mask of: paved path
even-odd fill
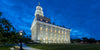
[[[39,50],[41,49],[32,48],[25,45],[23,45],[23,49],[26,50]],[[9,48],[12,50],[14,50],[14,48]]]

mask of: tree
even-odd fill
[[[74,43],[80,43],[81,41],[81,39],[71,39],[71,42]]]
[[[94,38],[90,38],[88,42],[91,43],[96,43],[96,40]]]
[[[7,19],[3,18],[1,18],[2,14],[0,11],[0,44],[4,45],[7,44],[18,44],[21,38],[21,35],[20,37],[19,32],[17,32],[15,28],[14,28],[12,24],[11,26],[11,24]],[[23,35],[23,42],[30,42],[32,40],[30,38],[26,38],[24,35],[26,35],[26,34],[23,30],[23,34],[22,37]]]
[[[1,18],[2,14],[0,11],[0,44],[4,45],[7,44],[15,44],[16,40],[18,42],[17,40],[19,40],[15,38],[18,37],[17,32],[16,34],[15,28],[10,24],[12,23],[8,23],[10,22],[6,19],[5,18]]]
[[[84,37],[82,38],[84,43],[87,43],[88,42],[88,38],[86,37]]]

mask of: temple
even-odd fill
[[[35,42],[40,43],[70,43],[70,29],[62,27],[52,24],[51,25],[51,21],[50,18],[48,18],[44,16],[42,7],[40,6],[40,2],[38,6],[36,6],[36,10],[34,16],[35,14],[35,17],[31,26],[31,37],[32,35],[31,39]]]

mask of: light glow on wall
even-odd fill
[[[48,30],[48,28],[46,28],[46,33]]]
[[[47,20],[46,22],[48,22]]]
[[[42,27],[40,27],[41,32],[42,31]]]
[[[55,32],[56,34],[56,29]]]
[[[62,33],[63,35],[63,30]]]
[[[42,37],[39,39],[42,40]]]
[[[48,40],[48,37],[46,37],[46,40]]]
[[[54,39],[52,38],[51,36],[50,40]]]
[[[66,36],[66,31],[65,34]]]
[[[51,31],[52,33],[52,28]]]
[[[40,19],[41,21],[43,20],[41,19]]]

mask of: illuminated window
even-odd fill
[[[46,28],[46,31],[48,31],[48,28]]]
[[[66,31],[65,34],[66,36]]]
[[[42,27],[40,27],[41,32],[42,31]]]
[[[62,40],[63,42],[63,37]]]
[[[64,42],[63,38],[62,41],[63,42]]]
[[[57,32],[60,34],[60,31]]]
[[[55,43],[57,43],[56,40]]]
[[[48,43],[46,40],[46,45]]]
[[[55,32],[56,34],[56,29]]]
[[[67,40],[64,41],[67,42]]]
[[[63,30],[62,33],[63,35]]]
[[[47,20],[46,22],[48,22]]]
[[[42,40],[42,37],[39,39]]]
[[[41,19],[40,19],[41,21],[43,20]]]
[[[56,41],[56,38],[55,39]]]
[[[52,37],[49,39],[52,40]]]
[[[52,33],[52,28],[51,31]]]
[[[48,37],[46,37],[46,40],[48,40]]]

